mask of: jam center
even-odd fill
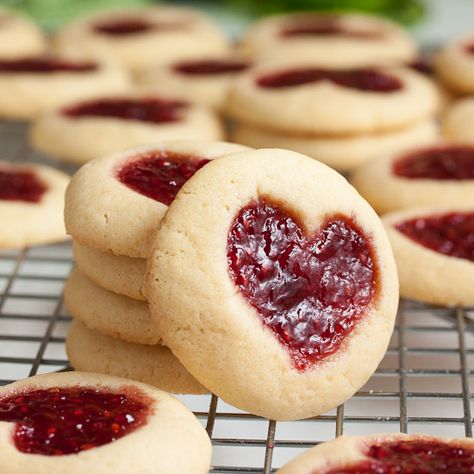
[[[246,62],[234,60],[200,60],[196,61],[188,61],[179,63],[174,66],[174,70],[179,73],[189,75],[216,75],[234,73],[242,72],[250,66],[250,64]]]
[[[21,201],[33,203],[38,203],[48,188],[33,171],[21,170],[23,171],[15,170],[0,169],[0,200],[17,201]]]
[[[474,147],[454,145],[448,145],[435,148],[430,148],[409,154],[395,161],[393,168],[393,173],[397,176],[413,179],[459,180],[470,180],[474,179]]]
[[[156,32],[179,29],[184,26],[184,22],[152,22],[144,18],[132,17],[122,18],[114,18],[96,22],[92,27],[95,32],[106,35],[118,37],[123,36],[131,36],[143,33],[147,33],[152,31]]]
[[[108,392],[91,388],[77,387],[40,389],[29,392],[19,393],[0,398],[0,421],[16,423],[13,435],[14,444],[19,451],[26,453],[47,455],[51,456],[72,454],[113,442],[145,424],[150,411],[149,406],[150,401],[134,389],[121,388],[119,393]]]
[[[317,68],[306,68],[304,69],[294,69],[268,74],[257,79],[257,83],[260,87],[267,88],[278,88],[293,87],[323,81],[329,81],[339,86],[370,92],[391,93],[399,90],[403,87],[401,81],[396,77],[374,69],[368,68],[345,70],[336,70]]]
[[[376,287],[376,269],[369,241],[351,219],[343,216],[332,216],[327,218],[316,235],[308,238],[294,219],[281,209],[270,204],[263,199],[242,208],[232,223],[228,236],[227,250],[228,270],[231,278],[242,294],[257,311],[263,322],[288,350],[294,365],[299,370],[305,370],[337,351],[344,340],[351,332],[374,298]]]
[[[133,190],[150,198],[161,202],[166,205],[170,205],[178,192],[188,179],[192,177],[194,173],[206,164],[210,160],[180,154],[168,151],[154,151],[146,154],[138,160],[133,160],[118,170],[117,176],[120,182],[121,182]]]
[[[0,61],[0,73],[26,73],[43,74],[61,72],[67,72],[80,73],[91,72],[97,70],[97,65],[92,62],[75,62],[47,57],[42,57],[40,58],[28,58],[9,60],[5,59]]]
[[[470,54],[474,54],[474,42],[471,42],[465,46],[465,51]]]
[[[474,212],[464,213],[459,212],[433,216],[421,217],[409,220],[396,224],[396,228],[407,237],[428,248],[434,251],[450,256],[469,260],[474,262]]]

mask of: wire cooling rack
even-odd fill
[[[472,436],[472,397],[469,386],[474,384],[474,308],[445,308],[428,306],[409,301],[401,301],[396,327],[387,353],[375,374],[355,396],[337,409],[310,420],[276,423],[239,411],[214,396],[179,396],[206,427],[214,445],[212,473],[269,473],[311,446],[342,434],[353,435],[393,432],[423,433],[456,437]],[[0,386],[33,374],[69,369],[64,344],[70,319],[63,306],[62,295],[63,283],[73,265],[70,243],[0,252]],[[23,161],[46,161],[30,151],[25,140],[25,127],[20,124],[0,123],[0,159]],[[50,160],[49,163],[68,171],[73,170]]]

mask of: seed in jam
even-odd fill
[[[178,192],[188,179],[192,177],[194,173],[204,166],[209,160],[191,156],[183,155],[168,151],[154,151],[145,154],[138,159],[131,161],[117,171],[117,177],[122,183],[133,190],[150,198],[161,202],[166,205],[170,205]]]
[[[186,102],[175,100],[171,100],[149,97],[151,98],[107,98],[88,101],[62,109],[62,114],[69,117],[86,117],[90,116],[107,117],[114,117],[129,120],[136,120],[145,122],[160,123],[175,122],[180,120],[184,111],[188,106]]]
[[[122,387],[119,392],[115,392],[83,387],[41,389],[17,393],[0,398],[0,422],[11,422],[16,424],[13,435],[13,440],[17,449],[24,453],[54,456],[72,454],[104,445],[119,439],[146,424],[150,411],[150,399],[134,388]]]
[[[344,467],[325,470],[322,474],[441,474],[472,474],[474,463],[474,451],[455,444],[438,441],[425,440],[389,441],[371,445],[367,447],[364,453],[369,459]]]
[[[0,200],[17,201],[22,201],[32,203],[38,203],[41,199],[43,195],[48,189],[45,183],[43,183],[35,172],[27,170],[0,169]]]
[[[393,165],[393,173],[397,176],[412,179],[460,180],[470,180],[474,179],[474,147],[470,146],[454,144],[424,149],[407,155],[395,161]]]
[[[305,235],[296,221],[288,213],[264,200],[258,200],[241,209],[232,224],[228,235],[227,254],[229,275],[242,294],[256,310],[264,323],[287,349],[296,369],[303,371],[336,352],[354,328],[374,299],[376,288],[376,266],[369,241],[353,221],[348,217],[336,215],[328,217],[314,236],[309,237]]]
[[[403,86],[401,81],[397,78],[388,74],[371,68],[367,68],[344,70],[337,70],[318,68],[305,68],[303,69],[294,69],[277,72],[265,75],[257,79],[257,83],[260,87],[267,88],[278,88],[293,87],[321,81],[329,81],[339,86],[370,92],[390,93],[400,90]]]
[[[50,57],[35,57],[33,58],[11,59],[4,59],[0,60],[0,73],[28,73],[41,74],[65,72],[83,73],[95,71],[98,67],[96,63],[90,62],[76,62]]]
[[[422,217],[415,218],[398,223],[395,228],[409,238],[423,246],[437,252],[450,256],[469,260],[474,262],[474,212],[454,212],[446,214]]]
[[[250,66],[248,62],[233,60],[211,59],[209,60],[205,60],[187,61],[176,64],[173,68],[178,73],[189,75],[216,75],[234,73],[242,72]]]

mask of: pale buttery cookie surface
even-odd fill
[[[398,268],[400,283],[400,292],[402,296],[430,303],[444,305],[474,305],[474,294],[472,287],[474,276],[474,205],[465,206],[421,208],[400,211],[384,215],[383,221],[391,242]]]
[[[468,438],[458,439],[436,437],[424,435],[386,434],[377,434],[369,436],[343,437],[320,444],[294,459],[278,471],[279,474],[349,474],[353,473],[362,474],[415,473],[432,474],[471,474],[474,463],[474,441]]]
[[[185,184],[169,208],[161,224],[148,264],[147,295],[152,315],[163,339],[189,371],[203,384],[227,402],[257,415],[283,420],[315,416],[335,407],[355,393],[373,373],[385,351],[392,331],[398,300],[398,288],[395,265],[383,227],[372,209],[338,173],[306,156],[284,150],[268,149],[243,152],[217,160],[204,167]]]
[[[92,474],[148,474],[155,473],[184,474],[207,473],[210,465],[211,445],[204,430],[191,412],[173,397],[166,393],[147,385],[122,378],[79,372],[40,375],[25,379],[0,388],[0,469],[3,474],[33,473],[38,474],[81,474],[86,472]],[[185,444],[186,456],[173,455]]]
[[[448,139],[467,143],[474,143],[474,135],[472,132],[474,128],[474,98],[464,98],[454,103],[452,107],[448,109],[443,118],[442,127],[444,134]]]
[[[86,164],[75,174],[67,191],[65,202],[65,220],[67,232],[81,244],[120,255],[138,258],[146,258],[160,221],[181,186],[199,169],[214,159],[246,149],[239,145],[222,142],[171,141],[132,149],[99,159]]]
[[[63,210],[64,194],[69,180],[69,176],[50,167],[30,164],[21,165],[0,161],[0,218],[3,223],[0,232],[0,248],[20,248],[27,245],[44,244],[67,239],[64,227],[63,218]]]
[[[351,182],[361,194],[374,208],[377,212],[382,214],[404,208],[424,206],[462,206],[468,203],[474,204],[474,145],[466,145],[458,143],[440,142],[434,142],[427,145],[414,148],[404,152],[376,159],[357,169],[351,178]]]

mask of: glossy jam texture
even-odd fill
[[[85,102],[63,109],[62,113],[66,116],[71,117],[86,117],[90,116],[109,117],[155,123],[160,123],[175,122],[181,120],[183,112],[189,105],[182,101],[161,99],[157,98],[142,98],[138,99],[128,98],[121,99],[117,98],[108,98]]]
[[[166,205],[170,205],[178,192],[188,179],[192,177],[194,173],[206,164],[209,160],[191,156],[183,155],[167,151],[154,151],[146,154],[136,160],[131,161],[118,170],[117,176],[120,182],[121,182],[133,190],[150,198],[161,202]]]
[[[123,437],[146,423],[150,412],[150,400],[135,389],[124,387],[117,393],[81,387],[41,389],[19,393],[0,398],[0,421],[16,423],[13,435],[14,444],[18,450],[24,453],[54,456],[72,454],[104,445]]]
[[[174,66],[174,70],[179,73],[189,75],[216,75],[234,73],[242,72],[250,66],[248,62],[233,60],[227,60],[217,59],[215,60],[206,60],[188,61],[179,63]]]
[[[30,203],[38,203],[41,199],[43,195],[48,189],[45,183],[44,184],[35,172],[26,170],[16,170],[0,169],[0,200],[17,201],[22,201]]]
[[[435,441],[421,440],[385,442],[368,446],[365,454],[369,459],[350,466],[327,470],[322,474],[442,474],[472,474],[474,463],[474,451],[456,445]]]
[[[241,293],[257,311],[263,322],[287,349],[296,368],[303,371],[336,352],[355,326],[373,300],[376,290],[376,267],[371,246],[367,238],[351,219],[338,215],[328,217],[315,235],[306,236],[296,221],[288,213],[264,200],[258,200],[241,209],[232,224],[228,235],[227,252],[229,274]]]
[[[397,176],[412,179],[460,180],[470,180],[474,179],[474,147],[455,145],[450,145],[434,148],[429,148],[413,153],[407,155],[395,161],[393,165],[393,173]]]
[[[97,64],[92,62],[75,62],[49,57],[34,57],[36,58],[8,59],[0,60],[0,73],[26,73],[43,74],[61,72],[71,72],[78,73],[91,72],[97,69]]]
[[[403,86],[402,82],[397,78],[386,73],[374,69],[368,68],[345,70],[337,70],[318,68],[307,68],[303,69],[295,69],[282,71],[265,75],[257,79],[257,84],[263,88],[280,88],[293,87],[323,81],[329,81],[339,86],[369,92],[390,93],[400,90]]]

